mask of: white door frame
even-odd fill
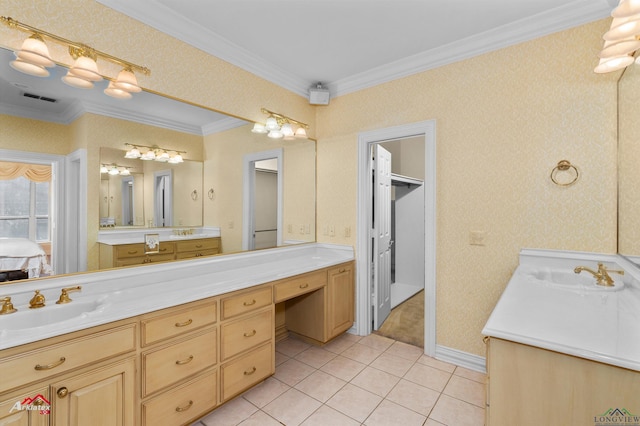
[[[283,214],[283,148],[279,148],[271,150],[246,154],[243,158],[243,215],[242,238],[242,250],[250,250],[253,242],[253,223],[254,209],[253,205],[255,186],[255,162],[265,160],[276,159],[278,172],[277,177],[277,246],[282,246]]]
[[[164,215],[164,219],[162,227],[169,227],[173,226],[173,169],[169,169],[165,170],[154,172],[154,179],[153,183],[154,195],[154,226],[159,227],[158,220],[160,213],[161,204],[157,197],[158,191],[158,186],[159,178],[165,178],[165,196],[163,203]],[[167,180],[169,185],[166,185]]]
[[[357,234],[356,257],[357,261],[356,276],[357,287],[356,302],[356,330],[359,335],[371,334],[372,327],[371,291],[372,287],[369,268],[369,259],[372,248],[371,244],[368,215],[371,208],[372,183],[369,171],[369,156],[371,144],[397,139],[423,135],[425,139],[425,177],[424,181],[425,203],[425,324],[424,354],[434,357],[436,350],[436,198],[436,127],[435,120],[425,121],[359,133],[358,138],[358,185],[357,208]]]

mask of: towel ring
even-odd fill
[[[552,170],[550,177],[554,184],[565,187],[569,186],[573,184],[577,181],[579,177],[579,173],[578,169],[567,160],[561,160]],[[563,183],[559,182],[556,178],[559,171],[567,171],[571,170],[572,168],[575,175],[571,181]]]
[[[194,189],[191,194],[191,196],[192,200],[196,201],[198,199],[198,195],[197,190]]]
[[[211,200],[213,200],[215,195],[214,189],[212,187],[208,192],[208,198]]]

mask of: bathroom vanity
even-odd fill
[[[616,419],[622,425],[619,415],[634,417],[634,424],[640,422],[640,280],[637,267],[621,256],[542,250],[522,250],[520,263],[483,330],[487,347],[486,425],[516,424],[521,425],[561,424],[566,425],[592,425],[609,423]],[[596,273],[598,262],[607,267],[614,282],[610,287],[598,286],[592,272],[575,273],[575,268],[584,265]],[[624,270],[624,275],[618,274],[614,270]]]
[[[348,330],[354,322],[354,275],[353,252],[351,248],[318,244],[306,244],[300,246],[70,276],[3,286],[2,295],[11,296],[17,312],[0,316],[0,424],[46,425],[51,424],[88,425],[97,417],[108,419],[109,424],[134,425],[170,425],[187,424],[273,374],[275,370],[275,305],[283,306],[287,329],[308,340],[322,344]],[[71,293],[72,302],[60,306],[55,303],[61,288],[81,284],[82,291]],[[37,287],[47,300],[43,308],[30,310],[27,302]],[[16,410],[16,402],[32,402],[43,410]]]

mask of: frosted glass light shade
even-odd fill
[[[113,82],[110,82],[108,86],[104,91],[105,94],[114,98],[121,99],[128,99],[132,98],[132,96],[129,92],[116,87],[115,86]]]
[[[100,168],[100,172],[101,174],[108,173],[108,170],[106,166],[104,165],[103,164]]]
[[[279,126],[276,119],[273,117],[269,117],[266,121],[265,128],[270,131],[277,130],[279,130]]]
[[[267,136],[270,138],[274,139],[278,139],[283,138],[284,135],[283,134],[280,130],[270,130]]]
[[[614,18],[614,19],[611,25],[611,29],[603,35],[603,39],[607,41],[620,41],[626,39],[633,38],[635,35],[640,34],[640,16],[634,16],[630,19],[624,18]]]
[[[292,128],[291,124],[287,123],[286,123],[282,125],[281,130],[282,133],[285,138],[288,137],[292,137],[294,134],[293,128]]]
[[[66,84],[73,87],[84,89],[90,89],[94,87],[93,82],[87,80],[82,78],[75,75],[70,71],[69,70],[67,74],[63,77],[62,76],[62,81]]]
[[[305,128],[301,127],[299,127],[295,132],[295,138],[302,138],[306,139],[307,137],[306,131]]]
[[[108,172],[109,175],[117,175],[119,174],[119,170],[115,167],[112,167]]]
[[[600,53],[599,58],[608,58],[616,56],[626,55],[640,48],[640,41],[635,39],[629,39],[616,42],[605,42],[604,47]]]
[[[640,13],[640,0],[624,0],[611,12],[611,16],[615,18],[624,18],[632,16]]]
[[[263,134],[268,132],[264,125],[263,125],[259,123],[255,123],[251,131],[254,133],[256,133]]]
[[[126,158],[133,159],[137,159],[141,157],[141,154],[138,148],[135,147],[126,152],[125,157]]]
[[[630,65],[634,62],[634,58],[628,55],[624,55],[605,59],[601,59],[598,65],[594,70],[594,72],[599,73],[606,73],[616,71],[626,67]]]
[[[10,66],[16,70],[29,75],[40,77],[46,77],[50,74],[48,70],[43,66],[26,62],[19,58],[10,62]]]
[[[130,174],[130,173],[129,169],[125,168],[121,171],[120,170],[120,175],[125,176],[131,175]]]
[[[88,57],[84,56],[79,56],[76,60],[70,70],[71,73],[86,80],[91,81],[97,82],[102,80],[102,76],[99,74],[97,65],[96,61]]]
[[[35,65],[39,65],[45,67],[51,67],[55,65],[50,56],[48,48],[39,34],[34,34],[25,40],[22,45],[20,50],[15,52],[16,57],[24,61]]]
[[[149,161],[150,160],[154,160],[156,156],[155,157],[155,153],[153,150],[149,150],[140,157],[141,160]]]
[[[169,154],[165,151],[163,151],[157,155],[156,156],[155,160],[161,162],[168,162],[170,158]]]
[[[183,162],[184,161],[182,156],[178,153],[175,153],[177,154],[171,156],[168,161],[168,163],[174,164],[178,164]]]
[[[127,92],[137,93],[142,90],[138,85],[135,75],[132,71],[127,69],[124,69],[119,72],[115,82],[113,83],[116,88],[123,90]]]

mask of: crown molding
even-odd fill
[[[333,98],[469,58],[608,17],[616,2],[612,0],[577,0],[556,8],[453,43],[423,52],[404,59],[326,84]],[[308,97],[309,82],[302,78],[279,68],[216,34],[210,30],[174,14],[171,10],[153,0],[142,2],[134,2],[126,0],[96,0],[100,3],[219,58],[231,63],[257,76],[304,97]]]
[[[85,111],[80,102],[75,102],[71,104],[62,112],[46,112],[36,108],[31,108],[23,106],[18,106],[1,102],[0,103],[0,114],[25,118],[67,125],[70,124],[83,114]]]
[[[226,117],[226,118],[209,123],[202,126],[202,134],[206,136],[207,135],[229,130],[246,125],[247,121],[242,120],[231,117]]]

